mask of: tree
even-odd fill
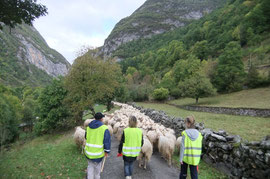
[[[73,125],[74,124],[70,124],[67,120],[69,116],[69,112],[68,109],[64,103],[64,99],[66,98],[67,94],[67,90],[64,88],[63,81],[61,80],[54,79],[51,85],[50,85],[43,89],[38,100],[38,101],[40,108],[40,117],[36,123],[34,127],[35,133],[38,134],[42,134],[51,132],[55,130],[56,129],[60,130],[62,126],[66,128]],[[28,111],[27,107],[32,106],[26,103],[25,115],[30,115],[30,116],[25,116],[28,118],[25,120],[29,120],[29,117],[31,118],[31,114],[30,112],[32,111]]]
[[[66,77],[65,81],[65,85],[68,91],[68,95],[67,102],[70,106],[76,124],[80,124],[84,111],[90,109],[93,115],[96,114],[93,107],[95,103],[110,104],[112,99],[115,97],[116,88],[119,86],[119,82],[118,82],[121,71],[119,65],[114,62],[115,61],[107,60],[105,61],[99,58],[94,58],[91,53],[86,53],[86,54],[77,58],[73,64],[71,69]]]
[[[208,56],[209,50],[208,51],[208,46],[207,46],[208,44],[206,40],[202,40],[204,41],[196,42],[192,49],[193,54],[197,56],[195,57],[198,57],[202,62],[202,60],[206,60]]]
[[[18,120],[16,117],[16,115],[14,107],[9,103],[8,99],[4,95],[0,93],[0,146],[1,146],[7,143],[11,142],[15,139],[18,134]]]
[[[38,4],[37,5],[36,0],[1,0],[0,3],[0,22],[2,22],[6,25],[10,26],[12,28],[17,24],[25,23],[31,25],[35,18],[46,15],[47,13],[47,9],[44,5]],[[2,27],[0,23],[0,25],[0,30]]]
[[[256,69],[254,65],[251,65],[248,72],[247,77],[247,83],[248,87],[253,88],[257,87],[259,86],[261,82],[261,78],[259,77],[259,73],[257,69]]]
[[[188,97],[195,98],[196,100],[196,104],[198,104],[198,102],[199,98],[211,96],[215,94],[216,94],[216,90],[213,87],[210,81],[206,76],[199,72],[198,72],[192,76],[191,77],[184,80],[185,81],[180,81],[179,85],[178,86],[183,97]]]
[[[212,81],[214,85],[218,90],[219,91],[227,92],[231,92],[241,90],[244,83],[245,77],[244,65],[242,61],[241,47],[240,46],[238,42],[231,42],[226,45],[224,52],[220,55],[216,71]]]
[[[159,89],[155,89],[153,93],[153,98],[156,100],[163,101],[161,100],[166,100],[168,98],[169,94],[169,90],[165,88],[157,88]]]

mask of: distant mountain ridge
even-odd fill
[[[66,75],[71,65],[69,63],[62,55],[53,49],[51,49],[43,38],[35,28],[25,24],[17,25],[14,29],[10,29],[6,25],[0,32],[0,82],[10,85],[21,85],[28,84],[32,86],[44,85],[49,83],[53,77],[62,76]]]
[[[128,42],[142,38],[151,38],[153,35],[160,34],[167,32],[176,28],[182,27],[188,24],[192,21],[200,18],[217,8],[224,4],[227,0],[148,0],[131,15],[119,21],[114,28],[106,40],[105,39],[104,45],[101,49],[101,51],[105,56],[109,56],[121,45]]]

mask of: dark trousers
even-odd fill
[[[181,166],[181,170],[180,174],[179,179],[186,179],[187,175],[188,164],[184,162],[183,163]],[[197,166],[189,165],[190,169],[191,179],[198,179],[198,175]]]
[[[124,172],[125,176],[132,176],[133,170],[133,165],[134,161],[128,162],[129,161],[124,161]]]

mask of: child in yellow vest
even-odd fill
[[[186,130],[182,132],[182,139],[180,152],[180,156],[181,170],[179,178],[182,179],[186,179],[187,175],[187,170],[189,164],[191,176],[192,179],[198,179],[198,171],[197,171],[200,160],[202,148],[202,137],[201,133],[197,130],[195,128],[195,120],[193,116],[189,116],[185,119],[186,129]]]

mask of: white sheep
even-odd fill
[[[83,150],[85,146],[86,141],[85,138],[85,130],[83,129],[79,126],[78,126],[76,127],[75,128],[75,132],[73,136],[75,142],[79,149],[80,147],[82,151],[83,154]]]
[[[151,143],[146,136],[145,138],[144,136],[144,143],[141,149],[139,156],[138,155],[137,160],[139,160],[139,167],[141,168],[143,164],[145,170],[146,168],[146,164],[150,161],[153,151],[153,147]]]
[[[116,134],[115,135],[116,138],[120,143],[122,135],[124,130],[124,128],[120,127],[119,127]]]
[[[166,136],[160,136],[159,139],[158,144],[158,148],[160,153],[167,161],[169,166],[171,166],[172,158],[175,146],[175,144],[173,140],[173,139],[165,137]]]
[[[148,131],[147,136],[153,147],[153,149],[158,149],[158,135],[156,131]]]
[[[86,130],[87,126],[95,119],[86,119],[84,122],[84,127]]]
[[[116,134],[120,125],[120,122],[118,122],[114,124],[113,129],[113,133]]]
[[[108,126],[108,130],[109,130],[111,137],[113,133],[113,127],[112,129],[111,125],[106,125]]]
[[[180,152],[180,150],[182,139],[181,135],[180,137],[177,138],[176,143],[175,145],[177,154],[181,153]]]

